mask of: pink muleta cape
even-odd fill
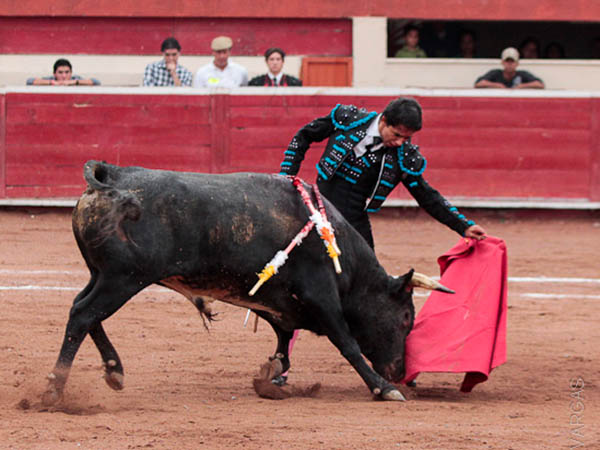
[[[420,372],[467,372],[459,390],[469,393],[477,383],[486,381],[492,369],[506,362],[507,273],[507,255],[505,241],[489,235],[486,239],[479,241],[463,237],[457,245],[438,258],[441,274],[441,283],[457,293],[453,295],[433,291],[416,317],[413,329],[407,337],[406,346],[406,374],[404,383],[414,380]]]

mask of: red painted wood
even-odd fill
[[[305,57],[302,59],[301,76],[304,86],[352,86],[353,82],[353,59],[350,57]]]
[[[92,17],[207,17],[211,18],[230,17],[260,17],[285,18],[302,17],[335,18],[367,16],[401,18],[476,20],[547,20],[600,21],[600,5],[596,2],[585,0],[558,1],[554,0],[544,0],[531,3],[525,9],[521,0],[431,0],[427,1],[411,0],[391,3],[387,0],[305,0],[301,2],[287,2],[264,0],[245,2],[237,0],[217,0],[178,2],[166,2],[162,0],[149,0],[142,2],[135,0],[124,0],[117,2],[110,0],[54,0],[50,2],[43,0],[3,0],[3,14],[9,16],[69,16]]]
[[[591,141],[590,146],[591,150],[590,165],[590,189],[589,196],[592,201],[600,201],[600,99],[596,98],[592,100]]]
[[[7,94],[0,98],[5,104],[5,127],[4,163],[0,169],[6,184],[2,197],[78,195],[83,188],[82,167],[87,159],[100,159],[116,164],[201,172],[253,171],[278,173],[283,153],[296,131],[314,118],[328,114],[336,103],[353,103],[371,110],[381,110],[392,98],[361,96],[260,96],[220,94],[185,96],[164,95],[60,94],[32,93]],[[414,137],[428,161],[425,178],[446,196],[541,198],[580,198],[597,199],[600,193],[599,100],[558,98],[524,99],[421,97],[425,127]],[[309,181],[314,181],[316,174],[314,167],[324,148],[323,142],[308,150],[300,175]],[[401,186],[392,194],[392,198],[410,198]]]
[[[33,124],[38,123],[62,125],[66,123],[76,125],[96,125],[103,122],[112,123],[138,121],[149,126],[164,128],[168,127],[191,126],[199,124],[207,124],[209,119],[209,105],[203,106],[187,105],[185,109],[178,105],[149,104],[144,106],[128,105],[121,105],[116,103],[112,105],[92,105],[71,107],[73,106],[68,104],[35,105],[28,104],[22,105],[11,104],[9,113],[13,123],[24,124]]]
[[[82,179],[81,185],[73,186],[7,186],[7,197],[10,198],[79,198],[85,189],[85,184]]]
[[[211,97],[211,126],[210,143],[212,152],[211,167],[211,172],[219,172],[230,163],[230,131],[229,108],[229,95],[215,95]]]
[[[93,148],[111,145],[146,145],[154,147],[159,147],[171,145],[181,145],[185,146],[192,142],[199,144],[208,144],[210,140],[210,131],[207,126],[189,125],[183,125],[176,128],[170,127],[159,128],[141,123],[129,124],[123,123],[107,126],[104,122],[93,125],[65,124],[45,124],[41,129],[38,124],[7,125],[7,150],[17,144],[21,146],[52,145],[61,147],[66,143],[76,142],[81,145],[88,145]]]
[[[0,198],[6,197],[6,156],[5,133],[6,129],[5,125],[6,121],[5,99],[5,95],[0,95]]]
[[[218,19],[198,18],[173,18],[169,15],[165,18],[101,17],[20,17],[4,18],[0,23],[0,54],[48,54],[151,55],[160,55],[160,46],[165,37],[176,36],[182,47],[182,53],[186,55],[211,55],[210,42],[215,36],[226,34],[234,40],[233,55],[255,56],[264,54],[265,50],[274,46],[281,47],[290,55],[352,56],[352,22],[348,19],[284,19],[256,18],[240,19],[223,17]],[[53,69],[49,63],[49,73]]]

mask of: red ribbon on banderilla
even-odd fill
[[[341,266],[339,262],[339,256],[341,253],[336,241],[333,228],[327,218],[325,208],[319,191],[317,185],[312,185],[317,199],[319,209],[315,208],[308,193],[304,187],[300,178],[294,176],[291,177],[292,183],[296,188],[301,196],[310,213],[309,220],[285,249],[277,252],[270,262],[268,262],[258,276],[259,280],[249,292],[250,296],[254,295],[259,288],[269,279],[278,272],[278,270],[286,261],[289,254],[295,246],[300,245],[309,232],[315,227],[324,243],[326,250],[333,262],[335,270],[338,274],[342,272]]]

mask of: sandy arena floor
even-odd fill
[[[260,323],[256,334],[242,326],[246,310],[219,303],[220,320],[207,332],[194,308],[180,295],[154,288],[143,291],[104,324],[125,366],[125,390],[115,393],[103,382],[100,356],[88,337],[77,354],[62,405],[48,410],[39,402],[49,373],[55,363],[72,299],[88,280],[87,272],[71,233],[69,210],[0,209],[0,448],[29,449],[127,449],[131,448],[186,449],[276,448],[291,449],[515,449],[600,448],[600,361],[600,214],[466,212],[492,234],[506,240],[509,258],[508,362],[491,373],[491,378],[468,394],[459,393],[461,374],[421,374],[416,389],[400,388],[410,400],[404,403],[374,401],[364,383],[328,340],[303,331],[293,353],[290,382],[302,386],[322,382],[318,396],[275,401],[258,398],[252,387],[252,379],[275,347],[275,337],[267,323]],[[389,273],[404,273],[410,266],[426,274],[438,275],[436,258],[456,243],[458,236],[416,210],[387,210],[373,218],[377,254]],[[567,280],[523,281],[515,277],[555,277]],[[424,303],[425,296],[415,297],[417,309]]]

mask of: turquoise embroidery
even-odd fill
[[[409,185],[409,187],[414,187],[418,185],[418,182],[414,181],[415,182],[411,182]]]
[[[346,176],[338,171],[339,172],[335,172],[334,176],[335,175],[344,179],[349,182],[356,185],[357,181],[347,176]]]
[[[316,168],[318,173],[324,180],[328,180],[328,176],[323,172],[318,163],[316,166]]]
[[[348,136],[351,137],[349,138],[355,142],[359,142],[360,140],[359,138],[353,135]]]
[[[295,155],[296,153],[295,151],[287,150],[283,153],[286,155]]]
[[[405,167],[403,163],[404,155],[404,150],[403,152],[404,144],[399,148],[397,149],[398,155],[398,163],[402,171],[403,171],[411,175],[418,176],[420,176],[425,170],[427,163],[426,159],[423,156],[423,165],[420,171],[413,171]]]
[[[339,140],[344,140],[346,138],[345,135],[339,135],[334,139]]]
[[[333,144],[333,146],[332,147],[340,152],[345,155],[346,154],[346,150],[341,147],[337,146],[339,145]]]
[[[292,164],[291,162],[287,162],[285,161],[281,163],[281,166],[291,166]]]
[[[335,118],[335,111],[342,105],[337,104],[331,112],[331,118],[333,123],[336,128],[341,129],[346,131],[359,126],[367,122],[378,114],[375,112],[370,112],[368,115],[361,119],[353,122],[346,126],[339,123]]]

